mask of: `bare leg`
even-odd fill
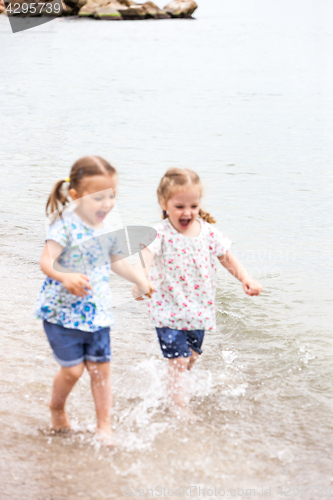
[[[191,411],[188,407],[186,402],[187,390],[186,384],[185,373],[188,368],[189,360],[190,358],[179,357],[171,360],[169,360],[168,372],[169,392],[172,399],[173,409],[177,409],[177,414],[181,417],[188,421],[192,422],[197,420],[197,418]]]
[[[53,388],[51,401],[49,407],[51,412],[52,426],[53,430],[66,430],[70,429],[70,424],[65,411],[65,403],[68,396],[73,387],[82,374],[84,369],[84,364],[82,363],[72,367],[61,367],[61,368],[54,378]]]
[[[196,360],[198,359],[199,355],[199,354],[191,349],[190,349],[192,353],[191,357],[189,358],[189,362],[187,366],[187,370],[191,370]]]
[[[96,434],[102,437],[105,436],[109,438],[112,434],[111,425],[111,407],[112,399],[110,373],[110,362],[101,363],[97,363],[89,361],[86,361],[86,366],[91,378],[91,388],[95,404],[97,423],[97,429]]]
[[[189,358],[179,357],[178,358],[170,359],[169,362],[168,372],[169,392],[170,395],[174,404],[182,408],[186,407],[186,402],[185,400],[186,394],[184,376],[184,372],[186,371],[189,362]]]

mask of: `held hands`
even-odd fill
[[[133,285],[132,290],[132,294],[135,299],[135,300],[140,301],[144,300],[144,295],[150,298],[151,298],[152,294],[154,291],[153,286],[149,280],[147,278],[147,280],[141,283],[140,286],[137,284]],[[148,288],[148,293],[147,291]]]
[[[88,290],[91,290],[91,286],[89,284],[89,279],[87,275],[76,273],[70,273],[63,276],[62,282],[66,289],[71,293],[75,295],[83,297],[88,295]]]
[[[261,293],[262,289],[262,285],[251,278],[247,277],[242,280],[243,288],[246,294],[253,296],[254,295],[258,295]]]

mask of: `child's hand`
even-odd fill
[[[244,291],[249,295],[258,295],[261,293],[262,289],[262,285],[254,280],[250,278],[245,278],[242,282]]]
[[[152,297],[152,293],[154,292],[154,288],[151,282],[147,278],[147,285],[149,288],[149,290],[145,295],[150,298]]]
[[[144,300],[144,298],[142,296],[138,286],[137,285],[133,285],[132,290],[132,294],[135,300],[140,301]]]
[[[144,295],[150,298],[154,290],[152,285],[150,281],[148,279],[139,287],[137,284],[133,285],[132,292],[133,296],[136,300],[140,301],[144,300],[143,294]],[[149,288],[149,292],[144,293],[147,289],[148,288]]]
[[[91,286],[89,284],[89,279],[87,275],[76,273],[72,273],[68,274],[64,274],[62,282],[68,291],[74,295],[83,297],[87,295],[89,290],[91,290]]]

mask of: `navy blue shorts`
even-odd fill
[[[171,329],[167,327],[156,328],[157,333],[163,356],[170,359],[181,357],[190,357],[192,354],[191,350],[199,354],[202,353],[201,347],[204,337],[205,330],[181,330]]]
[[[70,367],[75,366],[87,360],[99,363],[111,361],[110,334],[110,328],[104,328],[95,332],[87,332],[76,329],[63,328],[63,326],[45,321],[43,323],[46,334],[56,360],[62,367]]]

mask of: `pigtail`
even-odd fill
[[[55,184],[46,204],[46,216],[50,215],[56,212],[61,216],[63,212],[65,207],[70,201],[69,195],[68,193],[68,189],[64,189],[63,184],[67,182],[67,180],[60,180]]]
[[[199,213],[199,217],[203,219],[204,221],[209,223],[211,224],[216,223],[216,220],[207,212],[200,208]]]
[[[167,219],[168,217],[167,211],[165,210],[163,210],[162,213],[162,217],[163,219]]]
[[[89,156],[81,158],[75,162],[71,169],[70,176],[66,179],[59,181],[55,184],[46,204],[46,216],[55,213],[61,217],[65,207],[71,200],[69,196],[69,189],[79,190],[82,179],[86,177],[98,175],[116,175],[117,173],[116,169],[105,160],[98,156]],[[62,185],[65,183],[69,183],[66,188]]]

